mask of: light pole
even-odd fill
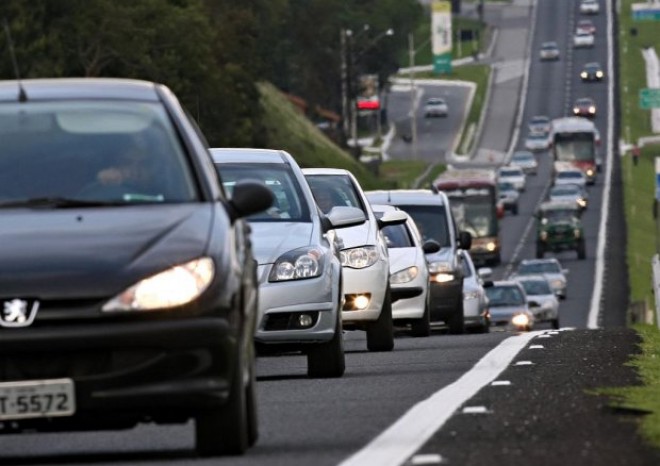
[[[410,81],[411,113],[411,138],[413,154],[413,160],[417,160],[417,130],[416,107],[415,103],[416,99],[416,95],[414,79],[415,56],[417,52],[427,45],[431,39],[427,39],[419,48],[415,49],[414,44],[414,37],[413,33],[409,33],[408,37],[409,51],[409,73]]]

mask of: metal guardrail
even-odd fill
[[[652,261],[652,281],[653,279],[652,287],[654,295],[655,303],[655,322],[659,329],[660,327],[660,258],[658,254],[654,254]]]

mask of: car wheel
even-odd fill
[[[537,242],[536,249],[536,258],[543,258],[545,254],[545,248],[543,244],[544,243]]]
[[[517,204],[513,206],[512,211],[513,215],[518,215],[518,206]]]
[[[578,259],[582,260],[586,259],[586,246],[584,240],[581,240],[578,244],[577,251]]]
[[[388,285],[385,295],[385,299],[378,319],[367,328],[367,347],[369,351],[391,351],[394,346],[394,334],[392,316],[392,306],[390,289]]]
[[[554,329],[558,329],[560,328],[559,319],[557,318],[552,320],[552,328]]]
[[[345,371],[345,358],[343,338],[343,328],[341,322],[341,311],[337,312],[337,321],[333,338],[328,342],[316,345],[307,352],[308,372],[308,376],[314,378],[326,378],[341,377]]]
[[[430,310],[429,295],[427,292],[427,298],[423,315],[420,319],[416,319],[411,322],[411,335],[414,337],[427,337],[431,334],[430,317]]]
[[[460,299],[458,304],[452,316],[448,319],[447,323],[450,334],[463,334],[465,331],[464,312],[462,299]]]
[[[196,417],[195,422],[196,438],[196,449],[199,455],[204,456],[235,455],[243,454],[248,449],[251,434],[250,430],[249,397],[254,395],[250,382],[246,388],[243,383],[243,357],[239,354],[237,358],[237,362],[231,382],[229,398],[222,407],[208,409],[202,414]]]

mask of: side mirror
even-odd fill
[[[329,220],[333,228],[346,228],[362,224],[366,222],[366,217],[363,211],[355,207],[341,206],[334,206],[326,216],[327,220]]]
[[[272,206],[274,199],[274,195],[270,189],[261,181],[248,179],[240,181],[234,186],[231,199],[227,202],[230,217],[232,222],[236,220],[265,210]]]
[[[408,220],[408,216],[405,212],[401,211],[389,211],[391,212],[386,212],[377,220],[379,229],[381,229],[386,226],[397,225],[403,224]]]
[[[432,240],[427,240],[422,246],[422,248],[425,254],[430,254],[438,252],[441,248],[440,244],[436,241],[431,239]]]
[[[494,282],[491,280],[486,280],[485,282],[484,280],[483,287],[486,288],[492,287],[494,286]]]
[[[535,301],[530,301],[528,304],[530,308],[537,308],[541,307],[539,303]]]
[[[493,272],[491,268],[487,267],[483,267],[478,269],[477,273],[480,278],[484,280],[491,278]]]
[[[472,242],[472,237],[470,233],[465,231],[461,231],[459,234],[459,246],[461,249],[468,250],[471,248]]]

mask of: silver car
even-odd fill
[[[531,331],[535,324],[535,318],[528,305],[525,292],[521,284],[516,281],[497,281],[493,282],[486,282],[485,289],[489,302],[489,310],[491,322],[493,329],[515,330],[522,331]]]
[[[484,281],[482,277],[489,277],[492,273],[491,269],[485,268],[477,270],[468,251],[460,250],[459,254],[461,254],[463,259],[462,263],[464,280],[463,283],[463,303],[465,327],[474,329],[480,333],[487,333],[490,329],[490,319],[488,301],[484,287]]]
[[[521,168],[525,174],[529,174],[536,175],[538,171],[538,163],[533,153],[529,151],[515,151],[512,155],[509,165],[516,166]]]
[[[548,281],[555,294],[561,299],[566,299],[567,277],[568,269],[563,269],[559,261],[555,258],[544,258],[542,259],[526,259],[521,261],[515,273],[511,278],[514,279],[521,276],[528,275],[543,275]]]
[[[513,166],[505,166],[498,169],[498,183],[504,182],[508,182],[514,185],[515,188],[519,191],[524,191],[526,186],[526,176],[524,172],[521,168]]]
[[[561,185],[556,185],[551,188],[548,197],[549,201],[554,202],[573,202],[582,210],[586,209],[588,205],[588,196],[587,191],[585,188],[575,184],[559,184]]]
[[[542,151],[547,150],[550,146],[550,140],[547,133],[540,133],[536,132],[534,133],[529,133],[525,140],[525,148],[530,151]]]
[[[543,43],[540,50],[539,54],[541,61],[552,60],[559,60],[560,54],[559,48],[557,42],[552,41],[548,41]]]
[[[307,355],[308,376],[313,377],[340,377],[345,369],[341,314],[343,301],[342,286],[342,271],[334,229],[349,227],[365,223],[366,219],[362,211],[351,207],[336,208],[324,218],[317,208],[311,191],[300,168],[289,153],[278,150],[252,149],[210,149],[224,188],[230,197],[235,183],[244,179],[260,180],[270,188],[275,198],[273,206],[264,213],[248,217],[255,258],[258,263],[257,276],[259,284],[259,312],[255,337],[257,348],[263,352],[300,352]]]
[[[526,275],[520,276],[516,279],[522,285],[525,290],[528,304],[532,313],[534,314],[536,322],[550,322],[553,328],[557,330],[560,326],[559,319],[559,302],[548,281],[544,276]]]
[[[514,215],[518,215],[520,193],[511,182],[498,182],[498,203],[504,211],[510,211]]]
[[[447,104],[445,100],[441,98],[435,97],[430,97],[427,101],[424,107],[424,113],[425,117],[447,117],[449,109]]]

